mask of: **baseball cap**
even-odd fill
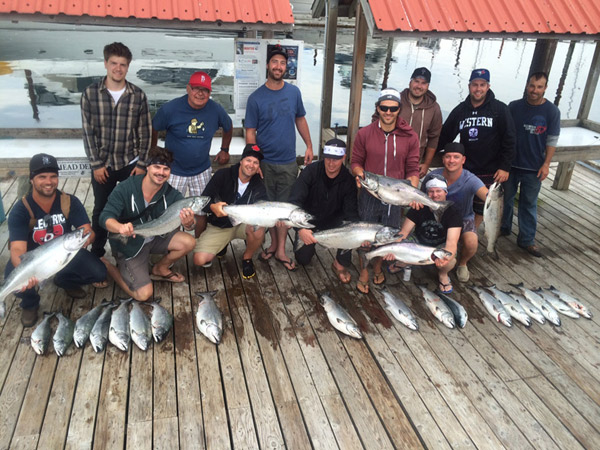
[[[284,57],[287,62],[288,58],[288,55],[284,48],[279,44],[275,44],[277,45],[272,46],[268,52],[267,61],[267,63],[269,63],[272,57],[276,55],[280,55]]]
[[[443,155],[449,153],[458,153],[464,155],[465,155],[465,149],[463,145],[463,144],[456,142],[453,142],[446,144],[444,148],[439,151],[439,153]]]
[[[193,87],[201,87],[211,91],[211,80],[210,76],[206,73],[202,71],[198,71],[191,75],[189,82],[189,85]]]
[[[258,145],[256,144],[247,144],[244,148],[240,160],[241,160],[249,156],[256,157],[259,161],[263,161],[264,155],[262,151]]]
[[[471,76],[470,77],[469,82],[477,79],[481,79],[489,83],[490,81],[490,72],[486,69],[480,68],[482,69],[476,69],[471,72]]]
[[[428,69],[424,67],[419,67],[421,68],[416,68],[413,72],[411,76],[411,79],[419,78],[423,78],[427,83],[430,83],[431,79],[431,73]]]
[[[325,143],[323,150],[323,157],[333,159],[341,159],[345,156],[346,152],[346,144],[341,140],[336,138],[330,140]]]
[[[59,167],[57,161],[55,157],[51,155],[43,153],[41,153],[33,156],[30,161],[29,165],[30,171],[30,179],[41,173],[51,172],[59,174]]]
[[[447,183],[445,179],[440,175],[435,174],[430,176],[432,177],[427,181],[426,185],[426,189],[428,190],[432,188],[440,188],[444,190],[446,192],[448,192]]]
[[[387,88],[383,90],[382,90],[378,99],[377,104],[381,103],[382,101],[389,100],[396,101],[399,105],[401,102],[400,97],[400,93],[395,89],[391,88]]]

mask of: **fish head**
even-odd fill
[[[488,192],[488,196],[492,201],[500,198],[503,197],[504,193],[504,189],[502,184],[497,182],[494,182],[490,187]]]
[[[400,230],[396,228],[384,226],[377,232],[375,236],[375,240],[377,243],[386,244],[392,242],[397,239],[401,236]]]
[[[135,343],[142,351],[146,351],[148,349],[150,341],[146,335],[136,333],[132,330],[131,335],[132,333],[132,339]]]
[[[452,329],[456,327],[455,321],[453,315],[449,314],[443,314],[442,317],[441,322],[447,327]]]
[[[365,171],[362,179],[359,176],[359,181],[362,186],[371,192],[376,192],[379,188],[379,177],[375,174]]]
[[[97,353],[102,351],[105,347],[106,341],[102,336],[98,335],[91,335],[90,338],[90,342],[94,351]]]
[[[76,329],[74,332],[73,336],[73,340],[76,347],[79,348],[83,347],[88,337],[84,331],[80,329]]]
[[[193,197],[193,199],[189,207],[196,215],[200,214],[202,210],[210,200],[210,197],[206,196],[195,196],[197,197]]]
[[[447,250],[443,248],[436,248],[432,253],[432,260],[441,259],[448,259],[452,257],[452,253]]]
[[[362,339],[364,337],[363,336],[358,326],[352,323],[346,323],[346,328],[347,334],[354,338],[358,339]]]
[[[64,341],[60,340],[56,341],[54,341],[54,347],[56,354],[60,357],[62,357],[64,354],[66,349],[66,345]]]
[[[319,301],[321,305],[325,308],[327,308],[328,305],[334,301],[326,294],[321,294],[319,297]]]
[[[36,354],[41,355],[43,355],[45,351],[44,345],[42,340],[40,339],[35,339],[31,336],[31,345]]]
[[[206,337],[213,343],[217,345],[220,343],[222,337],[223,331],[222,329],[215,324],[208,324],[206,327]]]
[[[291,211],[290,215],[288,220],[295,226],[303,228],[314,228],[314,225],[309,222],[315,219],[314,216],[299,208],[298,208]]]
[[[161,326],[152,326],[152,334],[155,342],[158,343],[162,341],[164,339],[168,332],[168,330]]]
[[[407,320],[406,325],[408,328],[414,331],[417,331],[419,327],[417,322],[416,319],[412,318],[414,319]]]
[[[64,248],[68,251],[73,252],[77,251],[83,247],[89,237],[90,231],[85,232],[83,228],[79,228],[72,232],[65,234],[63,240],[63,244]]]

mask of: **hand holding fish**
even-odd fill
[[[447,250],[449,252],[441,257],[435,258],[434,262],[437,268],[443,267],[449,263],[453,258],[454,257],[454,253],[444,248],[443,249],[443,250]]]
[[[314,236],[312,231],[308,229],[303,228],[298,231],[298,236],[304,243],[306,245],[316,244],[318,242],[316,238]]]
[[[508,181],[509,173],[510,172],[499,169],[498,169],[494,175],[494,181],[498,183],[501,183],[506,181],[507,179]]]
[[[195,226],[195,222],[194,213],[191,208],[183,208],[180,212],[179,217],[180,215],[181,222],[185,229],[189,230]]]
[[[130,222],[124,224],[120,223],[118,224],[116,232],[124,236],[131,236],[135,237],[133,224]]]
[[[210,205],[210,207],[211,211],[218,217],[224,217],[228,215],[223,209],[223,206],[225,206],[228,204],[225,202],[217,202]]]
[[[38,283],[39,282],[37,278],[35,277],[31,277],[28,281],[27,285],[25,285],[21,290],[20,288],[20,292],[23,292],[30,289],[34,288]]]
[[[415,210],[419,210],[423,208],[424,206],[423,204],[416,201],[411,201],[409,204],[410,208],[414,209]]]

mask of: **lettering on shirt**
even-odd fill
[[[64,234],[64,223],[67,221],[62,213],[55,214],[49,214],[38,220],[33,229],[33,241],[38,244],[41,245],[51,240]]]
[[[463,130],[464,128],[481,127],[486,127],[493,128],[493,117],[469,117],[464,119],[459,122],[459,130]]]

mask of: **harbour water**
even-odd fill
[[[77,128],[81,126],[79,100],[82,90],[93,81],[104,74],[102,48],[107,42],[120,41],[129,46],[134,56],[127,78],[145,90],[154,111],[167,101],[184,94],[189,75],[196,70],[206,70],[213,78],[213,98],[224,106],[234,120],[234,126],[242,126],[241,118],[236,116],[233,108],[234,34],[203,33],[184,31],[115,28],[19,22],[0,22],[0,128]],[[383,85],[404,90],[415,67],[425,66],[432,71],[431,91],[437,96],[444,118],[468,93],[467,81],[472,68],[485,67],[491,71],[491,85],[496,97],[507,103],[522,95],[535,44],[533,40],[402,39],[388,40],[368,39],[360,125],[369,124],[375,101]],[[561,40],[558,45],[546,97],[555,101],[560,80],[564,70],[564,80],[559,105],[563,119],[576,118],[594,49],[594,42],[576,42],[571,58],[567,58],[570,42]],[[298,26],[291,37],[305,42],[299,63],[301,67],[299,86],[302,92],[313,142],[317,141],[319,128],[323,63],[324,29]],[[332,125],[347,126],[348,104],[353,46],[353,29],[339,29],[334,81]],[[600,122],[600,102],[595,99],[590,118]],[[30,99],[31,91],[35,92],[35,109]],[[300,140],[297,153],[303,153],[304,148]],[[389,70],[386,74],[386,58],[389,54]]]

